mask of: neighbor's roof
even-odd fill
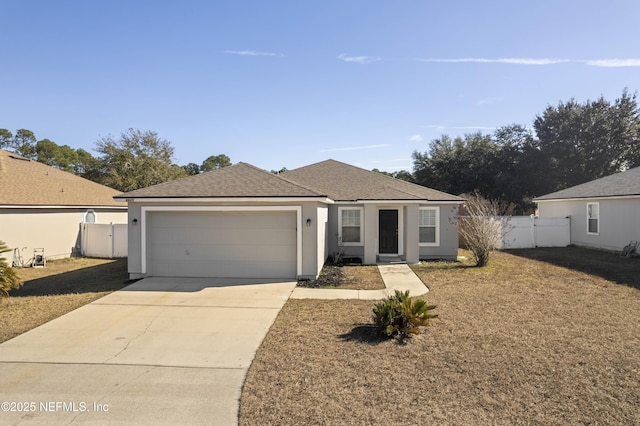
[[[379,200],[419,200],[463,202],[462,198],[446,193],[397,179],[378,172],[370,171],[333,160],[327,160],[321,162],[282,173],[284,178],[327,194],[332,199],[336,201]]]
[[[118,191],[64,171],[52,167],[36,161],[30,160],[13,153],[0,149],[0,206],[60,206],[107,207],[116,206],[122,208],[126,207],[121,203],[114,201],[113,197],[118,194]]]
[[[281,178],[277,175],[258,168],[249,164],[241,162],[231,166],[136,190],[120,195],[116,198],[230,198],[263,197],[326,197],[326,195]]]
[[[541,201],[560,200],[582,198],[598,198],[615,197],[640,196],[640,166],[632,169],[601,178],[575,186],[539,197],[534,199],[534,201]]]

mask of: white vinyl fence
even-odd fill
[[[501,233],[502,249],[530,248],[539,247],[565,247],[570,245],[570,218],[541,218],[533,216],[523,216],[501,217]]]
[[[83,223],[81,226],[81,254],[84,256],[102,258],[116,258],[127,257],[128,246],[127,235],[127,224],[97,224]]]

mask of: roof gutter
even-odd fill
[[[338,200],[334,203],[345,204],[391,204],[389,203],[398,204],[440,204],[438,205],[447,204],[461,204],[465,202],[465,200],[461,200],[457,201],[453,200],[437,200],[415,199],[381,199],[377,200]]]
[[[0,205],[0,209],[87,209],[104,208],[122,210],[127,210],[127,206],[119,205]]]
[[[116,196],[113,200],[125,202],[146,203],[208,203],[246,203],[250,202],[259,203],[270,203],[281,202],[285,203],[300,202],[318,202],[328,204],[334,204],[333,200],[327,197],[238,197],[152,197],[126,197]]]
[[[544,199],[534,199],[531,201],[538,203],[547,202],[570,201],[581,201],[597,199],[601,200],[603,199],[607,200],[620,199],[629,199],[640,198],[640,194],[636,194],[634,195],[630,195],[608,196],[601,196],[579,197],[562,198]]]

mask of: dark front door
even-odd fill
[[[398,254],[398,210],[379,210],[379,254]]]

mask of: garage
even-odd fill
[[[147,276],[189,277],[256,278],[279,278],[291,279],[297,276],[297,240],[296,229],[297,217],[295,211],[148,211],[146,217]]]

